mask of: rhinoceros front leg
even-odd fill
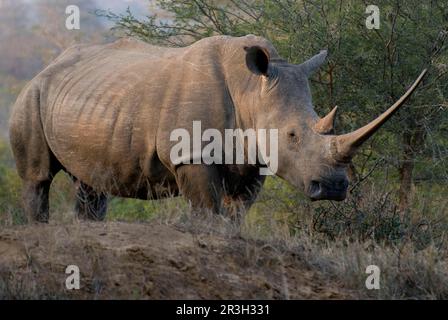
[[[224,197],[224,207],[226,207],[229,214],[236,221],[241,222],[244,218],[245,214],[255,202],[264,183],[266,176],[259,175],[259,169],[255,167],[250,169],[242,175],[233,175],[228,172],[227,189],[230,193]]]
[[[107,204],[108,200],[106,194],[97,192],[89,186],[81,182],[77,182],[77,191],[75,209],[77,215],[80,219],[87,220],[101,221],[105,218],[107,210]]]
[[[216,213],[222,213],[223,207],[222,207],[224,192],[223,183],[217,167],[212,165],[194,164],[186,164],[177,168],[176,173],[176,180],[181,194],[188,200],[195,211],[202,211],[207,210]]]

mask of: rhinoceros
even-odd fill
[[[351,133],[335,135],[333,130],[336,108],[322,119],[314,112],[308,79],[324,62],[327,54],[325,50],[299,65],[291,64],[281,58],[272,44],[265,38],[250,35],[242,37],[218,36],[203,39],[187,47],[177,48],[158,47],[136,40],[125,38],[109,44],[89,46],[77,45],[66,50],[23,89],[14,106],[10,121],[10,140],[18,172],[23,182],[24,211],[37,222],[49,222],[49,189],[54,176],[62,170],[68,173],[77,187],[76,213],[82,218],[98,220],[105,219],[108,195],[142,199],[158,199],[170,196],[184,195],[194,209],[221,213],[238,202],[245,211],[253,204],[266,178],[258,170],[262,163],[248,164],[220,164],[174,163],[170,157],[170,150],[176,142],[170,140],[170,133],[177,128],[191,129],[193,121],[200,121],[203,128],[214,128],[221,131],[230,128],[278,129],[278,167],[276,174],[300,190],[312,200],[343,200],[346,196],[348,184],[347,167],[358,148],[392,116],[412,93],[425,74],[426,69],[403,96],[384,113],[367,125]]]

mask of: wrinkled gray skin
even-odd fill
[[[76,46],[68,49],[24,88],[15,104],[10,122],[10,139],[19,174],[24,183],[23,199],[26,212],[37,221],[48,222],[48,193],[52,179],[62,169],[71,175],[78,189],[76,209],[80,217],[102,220],[106,212],[108,195],[145,199],[157,199],[181,193],[198,209],[208,209],[218,212],[241,205],[246,209],[253,203],[264,180],[257,165],[174,165],[170,160],[170,148],[178,142],[170,140],[170,134],[176,127],[191,130],[193,121],[201,120],[203,129],[250,128],[279,129],[279,165],[277,174],[301,190],[312,199],[345,199],[348,182],[346,175],[347,159],[335,160],[330,127],[317,133],[315,126],[319,118],[313,108],[308,79],[324,60],[326,53],[322,53],[299,65],[290,64],[280,58],[271,44],[265,39],[252,35],[238,38],[220,36],[204,39],[186,48],[159,48],[135,40],[123,39],[111,44],[95,46]]]

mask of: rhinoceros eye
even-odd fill
[[[299,138],[296,132],[292,130],[290,131],[288,131],[287,136],[288,134],[288,139],[291,143],[298,144],[300,139]]]

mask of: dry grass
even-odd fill
[[[270,257],[278,263],[282,281],[280,292],[276,298],[293,298],[295,285],[288,276],[287,265],[291,255],[330,284],[337,283],[340,288],[349,291],[352,298],[392,299],[448,299],[448,247],[446,236],[448,212],[446,200],[440,197],[441,193],[429,191],[414,199],[415,204],[410,213],[405,219],[399,216],[396,210],[394,193],[382,185],[378,186],[372,180],[361,186],[344,203],[311,203],[278,179],[270,179],[259,199],[241,224],[222,216],[198,216],[190,211],[186,202],[180,198],[151,202],[113,201],[107,221],[127,221],[137,224],[149,222],[180,229],[190,234],[199,247],[208,245],[206,240],[216,236],[229,240],[238,239],[241,253],[248,265],[255,266],[265,255],[266,248],[270,249]],[[13,270],[6,267],[0,268],[0,298],[64,298],[41,289],[31,253],[27,271],[17,278]],[[52,207],[51,218],[53,224],[76,229],[79,224],[72,211],[74,196],[71,184],[62,176],[55,181],[51,196]],[[8,190],[10,202],[1,197],[0,220],[3,230],[26,223],[17,204],[20,185],[14,182]],[[381,269],[380,290],[367,290],[365,286],[366,268],[370,265],[376,265]],[[87,249],[86,258],[92,266],[102,260],[101,252],[95,251],[95,259],[88,255]],[[59,248],[46,248],[50,255],[57,256]],[[53,243],[58,243],[58,234],[54,234]]]

